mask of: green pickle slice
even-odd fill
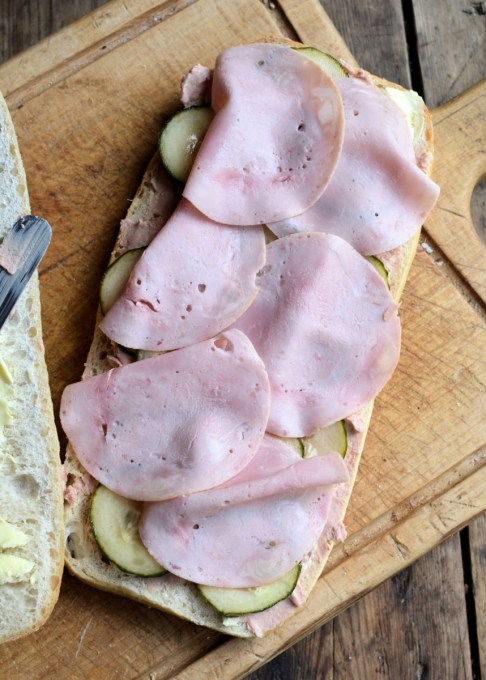
[[[142,542],[138,530],[138,525],[141,513],[142,503],[118,495],[100,484],[95,491],[91,500],[89,516],[95,538],[101,550],[111,563],[123,571],[137,576],[148,577],[161,576],[166,571],[149,553]]]
[[[278,580],[265,585],[249,588],[226,588],[201,585],[197,586],[204,598],[219,612],[228,617],[260,612],[287,598],[294,590],[301,571],[301,566],[297,565]]]
[[[311,436],[303,438],[304,453],[304,457],[309,457],[317,454],[329,452],[336,452],[344,458],[347,450],[347,434],[344,420],[340,420],[318,431]]]

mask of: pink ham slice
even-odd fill
[[[268,226],[278,237],[297,232],[316,231],[335,234],[345,239],[364,255],[376,254],[389,250],[406,242],[421,226],[437,200],[440,188],[417,167],[410,128],[403,113],[394,102],[371,83],[357,78],[337,78],[336,83],[341,93],[345,112],[345,133],[341,156],[329,185],[318,201],[302,214]]]
[[[233,323],[251,303],[257,292],[255,275],[264,262],[265,248],[263,229],[259,226],[243,229],[216,223],[201,214],[187,201],[183,199],[168,222],[151,243],[135,266],[125,290],[101,322],[100,328],[111,339],[126,347],[158,351],[177,349],[212,337]]]
[[[329,181],[337,162],[342,143],[344,117],[339,92],[331,79],[315,64],[288,47],[274,44],[254,44],[230,48],[218,57],[214,72],[212,90],[212,105],[216,115],[204,139],[185,187],[184,194],[199,210],[215,221],[238,225],[250,225],[272,222],[299,214],[315,202]]]
[[[121,254],[129,250],[147,246],[162,228],[173,213],[180,199],[180,193],[175,183],[162,166],[160,162],[154,160],[151,164],[149,176],[144,180],[135,200],[140,199],[136,204],[136,209],[131,216],[123,219],[120,224],[117,246],[117,253]]]
[[[400,324],[397,315],[397,308],[383,280],[369,263],[346,242],[336,236],[313,233],[290,235],[267,245],[267,260],[259,278],[260,291],[253,304],[234,326],[248,335],[265,364],[269,376],[272,393],[271,410],[267,430],[281,436],[298,437],[307,435],[354,412],[374,398],[390,377],[398,361],[400,346]]]
[[[197,64],[182,78],[180,98],[184,108],[187,108],[209,104],[211,100],[211,95],[212,69],[199,64]]]
[[[229,331],[213,340],[121,367],[67,387],[63,393],[61,405],[61,423],[81,463],[93,477],[120,495],[139,500],[161,500],[215,486],[232,477],[248,464],[257,451],[264,433],[269,411],[269,385],[264,367],[248,339],[239,331]]]
[[[140,534],[147,548],[160,563],[170,571],[193,582],[225,587],[252,587],[273,581],[287,572],[311,551],[323,529],[331,503],[335,484],[346,481],[348,477],[344,463],[338,454],[332,453],[305,460],[280,440],[266,435],[256,457],[238,476],[218,488],[160,503],[147,504],[144,508],[140,525]]]

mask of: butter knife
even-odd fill
[[[26,215],[17,220],[0,245],[0,328],[3,326],[11,311],[44,255],[51,240],[52,231],[48,222],[42,218],[32,215]]]

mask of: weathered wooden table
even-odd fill
[[[276,678],[299,680],[306,678],[369,680],[376,678],[422,680],[470,680],[486,676],[486,518],[482,517],[365,596],[331,621],[249,676],[253,680]],[[421,92],[430,107],[436,107],[473,85],[486,75],[486,3],[462,0],[320,0],[359,63],[369,70]],[[103,4],[106,0],[78,0],[69,3],[57,0],[0,0],[0,16],[3,38],[0,45],[0,63]],[[428,234],[424,235],[432,265],[441,268],[456,284],[462,295],[484,315],[481,298],[450,254]],[[478,189],[474,195],[473,214],[477,228],[486,239],[485,192]],[[14,680],[27,677],[27,668],[22,665],[22,655],[18,653],[4,678]],[[265,0],[268,10],[286,20],[277,0]],[[50,669],[35,676],[55,679]],[[128,668],[119,677],[139,677]],[[77,675],[72,677],[97,677],[94,671],[89,675]]]

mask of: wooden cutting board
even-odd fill
[[[58,604],[47,624],[35,634],[0,648],[0,677],[73,679],[90,678],[240,678],[270,659],[471,520],[486,507],[486,418],[485,247],[476,234],[469,213],[469,198],[477,179],[486,172],[484,105],[484,84],[434,112],[437,150],[434,176],[443,187],[439,205],[427,224],[423,238],[434,252],[418,252],[402,302],[403,348],[399,368],[376,403],[372,424],[346,520],[348,539],[336,548],[307,605],[281,628],[260,641],[233,640],[121,598],[95,590],[66,575]],[[0,67],[0,85],[12,111],[28,177],[33,211],[46,217],[54,227],[54,240],[41,268],[43,319],[47,359],[56,413],[63,386],[80,378],[95,321],[98,287],[118,226],[153,150],[162,119],[176,107],[179,76],[198,61],[211,65],[218,52],[231,45],[281,33],[352,60],[343,42],[315,0],[281,0],[279,13],[257,0],[133,0],[129,3],[116,0]]]

